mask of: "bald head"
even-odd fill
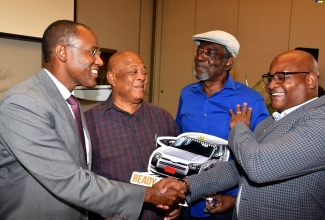
[[[271,99],[272,107],[276,110],[280,112],[284,111],[290,108],[294,107],[314,98],[318,96],[318,87],[319,69],[318,64],[314,57],[307,52],[298,50],[292,50],[280,54],[272,61],[268,75],[272,76],[270,82],[266,87]]]
[[[139,55],[136,53],[132,51],[127,51],[127,50],[125,51],[121,51],[116,53],[111,56],[108,62],[107,70],[109,71],[113,71],[114,73],[114,69],[118,68],[121,66],[125,65],[125,61],[126,63],[127,61],[135,58],[140,60],[143,62]]]
[[[312,72],[316,74],[319,78],[319,67],[317,62],[313,56],[309,53],[304,51],[298,50],[292,50],[280,54],[274,58],[273,62],[271,63],[271,67],[276,63],[283,63],[283,65],[289,64],[290,62],[292,67],[297,69],[297,71],[301,71],[303,70],[307,72]]]

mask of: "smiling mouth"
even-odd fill
[[[277,93],[273,93],[272,92],[271,97],[280,97],[284,95],[284,92],[278,92]]]
[[[97,74],[98,74],[98,70],[91,70],[92,73]]]

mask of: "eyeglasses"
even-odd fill
[[[67,46],[68,46],[68,47],[77,49],[86,51],[90,53],[93,58],[96,54],[99,56],[101,55],[101,52],[99,48],[93,49],[94,50],[89,50],[81,48],[68,45],[64,45]]]
[[[285,82],[286,75],[290,75],[302,73],[307,74],[309,74],[309,72],[288,72],[282,71],[284,72],[277,72],[274,74],[273,75],[267,74],[262,75],[263,80],[266,85],[269,85],[273,79],[274,79],[274,80],[277,84],[281,84]]]

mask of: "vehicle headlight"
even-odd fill
[[[187,166],[189,166],[189,169],[194,170],[195,170],[199,171],[202,165],[203,164],[195,163],[191,163]]]
[[[162,154],[159,152],[158,152],[152,157],[154,158],[158,160],[158,159],[162,158]]]
[[[152,158],[151,163],[153,166],[157,166],[156,165],[158,161],[158,160],[162,158],[162,154],[159,152],[158,152],[154,154]]]

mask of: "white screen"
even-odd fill
[[[32,37],[41,38],[45,29],[46,29],[48,25],[57,20],[65,19],[66,20],[74,20],[74,10],[75,0],[0,0],[0,6],[1,10],[0,17],[0,31],[1,33],[17,35]]]

